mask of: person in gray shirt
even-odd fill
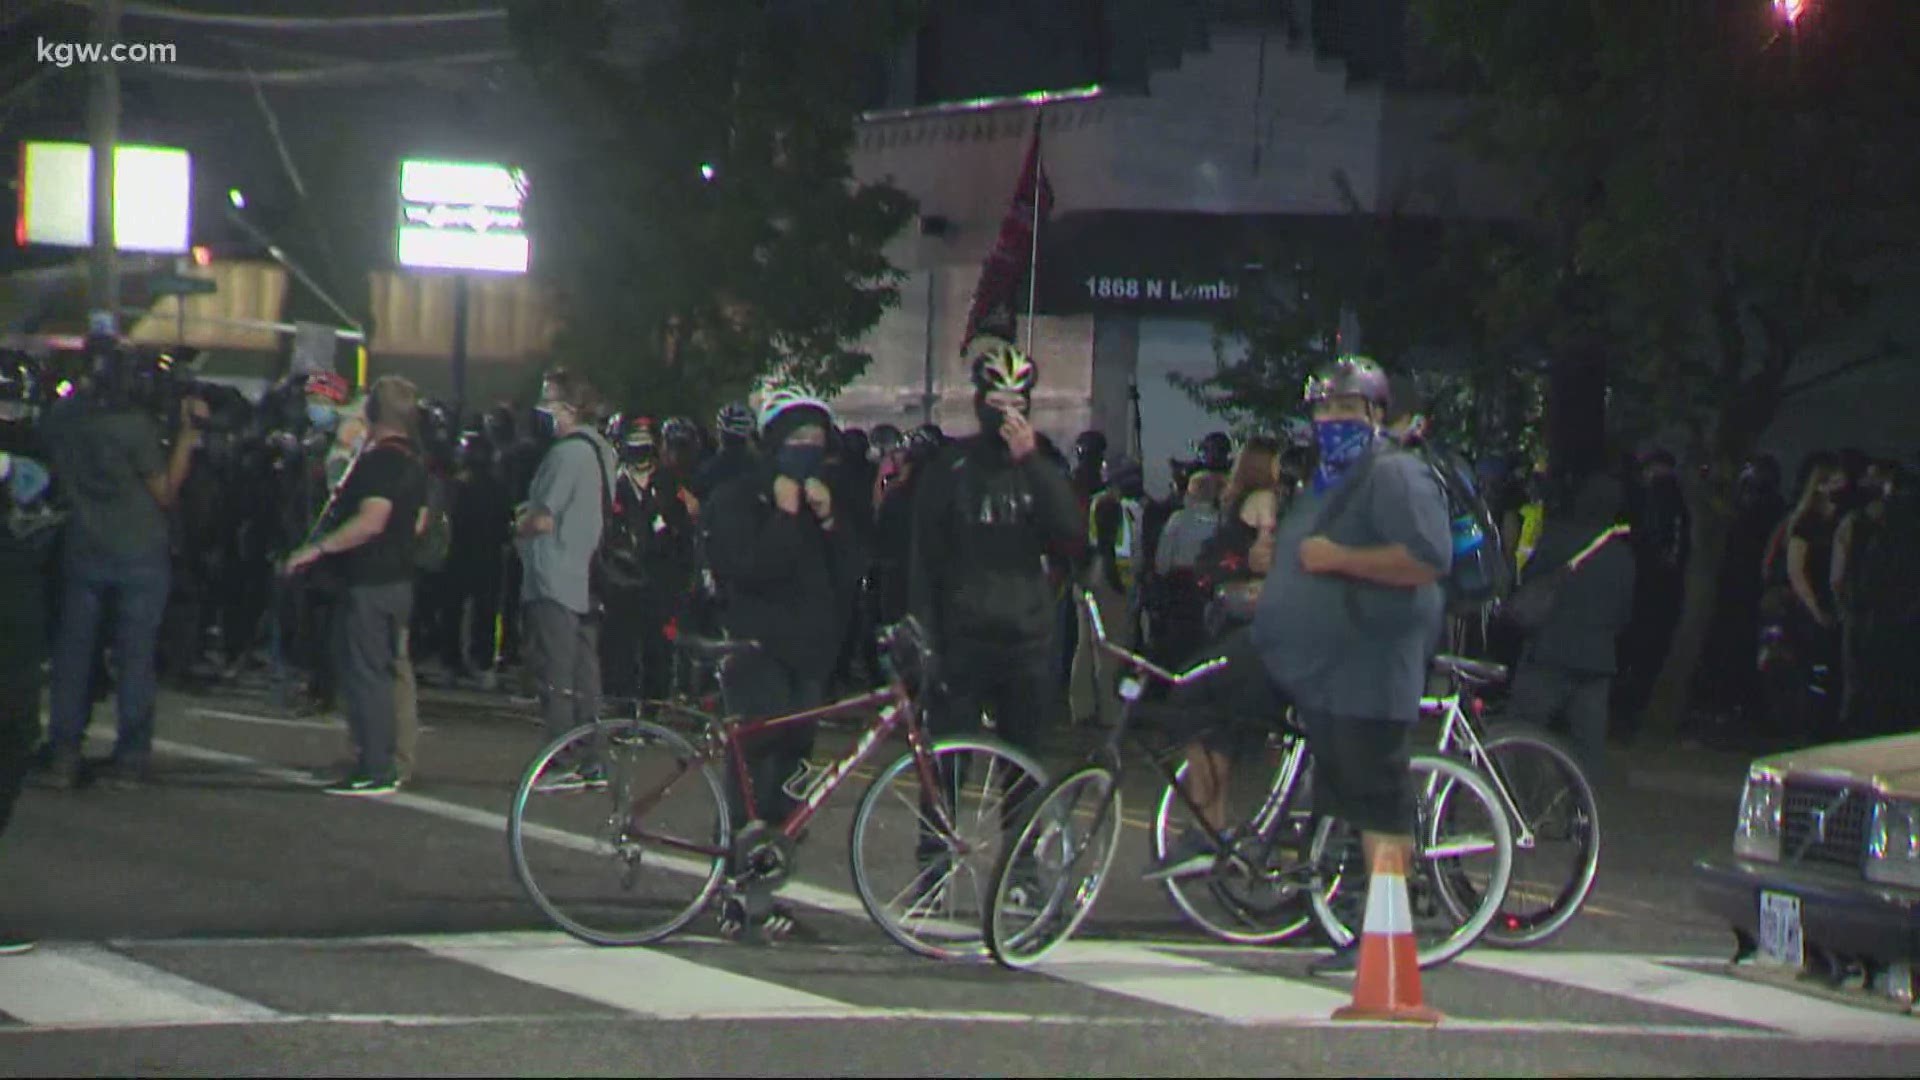
[[[1428,667],[1442,629],[1444,602],[1441,580],[1451,566],[1451,539],[1444,495],[1424,464],[1381,436],[1380,427],[1390,400],[1389,380],[1379,366],[1364,357],[1343,357],[1308,379],[1305,398],[1312,411],[1319,461],[1311,486],[1293,499],[1276,530],[1274,563],[1256,607],[1252,635],[1267,675],[1290,700],[1314,753],[1314,807],[1359,829],[1368,866],[1410,868],[1415,813],[1408,775],[1409,736],[1419,713]],[[1347,949],[1315,970],[1352,970],[1355,949]]]
[[[521,597],[532,671],[549,735],[556,736],[598,718],[600,695],[597,598],[592,594],[591,563],[602,537],[604,506],[613,496],[618,457],[595,428],[603,412],[598,394],[583,375],[562,369],[545,379],[538,415],[550,419],[556,439],[543,458],[531,484],[528,499],[516,512],[515,542],[524,568]],[[553,786],[588,780],[578,770],[563,766],[563,771],[546,782]]]

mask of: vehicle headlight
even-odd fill
[[[1770,769],[1756,767],[1750,770],[1743,792],[1736,825],[1734,852],[1738,857],[1777,862],[1781,856],[1783,786],[1781,774]]]
[[[1881,800],[1875,806],[1868,831],[1865,876],[1868,881],[1920,889],[1920,803],[1898,800]]]

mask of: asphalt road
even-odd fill
[[[1920,1018],[1726,971],[1732,936],[1690,907],[1687,869],[1693,857],[1727,844],[1742,766],[1738,759],[1701,754],[1642,769],[1602,793],[1605,851],[1598,891],[1583,916],[1549,946],[1520,952],[1481,947],[1424,979],[1426,999],[1448,1017],[1431,1031],[1332,1022],[1328,1015],[1350,996],[1351,980],[1305,975],[1312,948],[1247,948],[1210,943],[1185,925],[1157,887],[1137,880],[1148,855],[1145,830],[1128,827],[1112,881],[1083,934],[1041,973],[918,958],[890,943],[864,915],[848,881],[845,836],[858,788],[828,804],[805,847],[792,898],[803,924],[796,938],[768,948],[722,942],[704,917],[667,945],[597,950],[547,928],[510,873],[503,836],[509,792],[541,738],[537,727],[498,696],[432,694],[416,784],[382,801],[326,798],[313,777],[344,754],[337,722],[277,714],[257,695],[165,699],[158,782],[139,790],[28,791],[5,846],[0,923],[43,940],[37,952],[0,959],[0,1074],[947,1075],[1911,1075]],[[1129,785],[1127,817],[1142,822],[1154,794],[1144,775]]]

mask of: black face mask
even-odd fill
[[[790,445],[781,446],[775,453],[775,467],[778,474],[796,480],[803,481],[817,477],[825,460],[826,448],[822,445]]]
[[[981,433],[988,436],[997,435],[1005,422],[1005,413],[999,409],[982,401],[975,404],[975,410]]]

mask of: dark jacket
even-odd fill
[[[959,441],[926,466],[916,481],[913,541],[909,572],[910,607],[942,644],[955,638],[986,645],[1038,645],[1048,639],[1058,618],[1055,597],[1041,560],[1070,551],[1084,528],[1067,474],[1036,452],[1023,462],[1014,464],[1001,440],[973,437]]]
[[[1526,661],[1582,673],[1611,675],[1616,672],[1615,639],[1631,620],[1637,572],[1633,546],[1623,536],[1604,545],[1563,581],[1546,624],[1530,639],[1523,655]],[[1524,574],[1528,579],[1561,566],[1614,523],[1621,500],[1620,484],[1608,478],[1596,477],[1588,481],[1574,501],[1557,515],[1549,508],[1539,541]]]
[[[824,531],[803,502],[799,514],[784,514],[772,503],[773,474],[767,465],[757,461],[715,489],[702,509],[701,525],[707,562],[718,586],[722,625],[732,637],[759,641],[767,654],[806,676],[825,678],[837,658],[865,564],[857,532],[838,522],[832,532]]]

